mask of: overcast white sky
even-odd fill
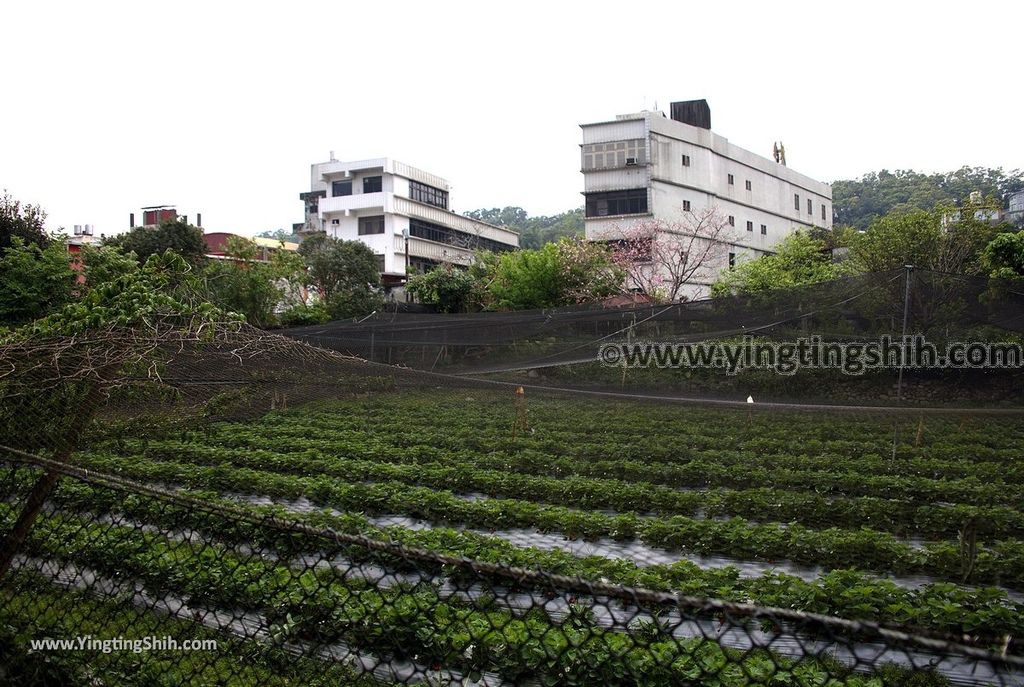
[[[692,97],[710,101],[714,131],[766,157],[775,139],[784,141],[790,167],[826,182],[884,168],[947,171],[965,165],[1024,167],[1020,78],[1024,5],[1016,2],[605,2],[422,2],[256,2],[61,2],[6,0],[1,10],[0,186],[22,201],[41,204],[49,215],[49,229],[92,222],[103,233],[120,232],[142,205],[174,204],[191,219],[201,211],[205,229],[252,234],[302,221],[299,192],[309,189],[309,164],[326,160],[391,156],[440,175],[451,182],[453,210],[518,204],[533,214],[552,214],[581,205],[580,124]]]

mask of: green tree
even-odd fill
[[[1006,232],[997,234],[982,252],[982,265],[992,278],[1017,280],[1024,279],[1024,232]]]
[[[28,244],[19,236],[13,236],[11,245],[0,251],[0,326],[14,326],[30,322],[71,301],[74,293],[77,273],[71,268],[69,255],[63,242],[51,241],[44,248],[37,244]]]
[[[798,230],[775,246],[775,254],[765,255],[757,259],[742,263],[733,269],[724,271],[712,286],[712,295],[718,297],[729,295],[757,293],[775,289],[797,287],[836,279],[848,271],[848,267],[833,262],[824,241],[812,237]]]
[[[201,265],[205,259],[206,247],[202,229],[189,224],[182,219],[164,220],[156,227],[136,227],[124,234],[107,239],[106,244],[121,248],[125,253],[134,253],[140,265],[145,263],[150,255],[161,254],[170,249],[192,265]]]
[[[985,205],[966,204],[959,209],[952,205],[941,205],[932,211],[918,210],[891,213],[873,222],[867,230],[853,237],[850,246],[850,255],[853,266],[861,272],[882,272],[901,268],[906,265],[942,272],[976,274],[981,273],[980,253],[998,231],[984,219],[975,216],[975,211],[985,212]]]
[[[45,231],[45,224],[46,214],[38,205],[22,204],[16,200],[5,190],[0,200],[0,252],[12,245],[13,239],[17,238],[21,240],[23,244],[46,246],[50,241]]]
[[[407,291],[423,304],[431,306],[444,313],[466,312],[474,308],[474,297],[478,281],[475,276],[468,270],[456,267],[449,263],[438,266],[428,272],[411,277],[406,287]]]
[[[273,251],[266,262],[260,259],[262,249],[253,241],[239,237],[230,237],[225,252],[226,259],[209,261],[203,272],[211,301],[222,308],[244,315],[248,323],[261,328],[276,324],[275,312],[285,301],[287,296],[295,291],[304,273],[302,258],[288,251],[282,250]]]
[[[362,316],[380,308],[383,304],[383,299],[379,293],[380,277],[376,255],[367,245],[359,241],[343,241],[321,233],[304,240],[300,245],[299,252],[305,262],[308,281],[333,317],[342,318]]]
[[[487,277],[485,307],[501,310],[535,309],[566,306],[601,299],[621,292],[625,273],[613,262],[611,253],[605,246],[576,239],[563,239],[557,243],[548,243],[539,248],[504,253],[489,262],[491,270]]]

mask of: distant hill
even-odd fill
[[[520,245],[524,248],[538,248],[546,243],[556,241],[566,236],[584,236],[584,223],[583,208],[579,208],[551,216],[538,216],[532,217],[521,207],[510,206],[504,208],[478,209],[464,213],[469,217],[494,224],[507,226],[520,232]]]
[[[855,180],[840,180],[832,182],[835,224],[852,226],[864,230],[873,220],[894,210],[931,209],[941,202],[958,203],[977,190],[987,197],[995,197],[1005,203],[1008,195],[1024,188],[1024,173],[1019,170],[1004,172],[1001,168],[965,167],[951,173],[925,174],[909,170],[871,172]]]

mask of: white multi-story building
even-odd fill
[[[344,240],[358,240],[368,245],[377,256],[384,286],[393,286],[404,282],[406,275],[421,272],[444,262],[468,266],[477,250],[503,251],[514,250],[519,246],[519,234],[510,229],[493,225],[454,213],[449,206],[450,185],[444,179],[390,158],[381,158],[357,161],[337,161],[332,154],[331,161],[311,165],[311,191],[299,195],[305,202],[305,222],[293,226],[296,233],[308,235],[319,232]]]
[[[687,287],[687,298],[704,296],[719,270],[772,251],[772,247],[795,228],[832,228],[832,188],[786,167],[783,150],[781,162],[758,155],[734,145],[710,130],[710,111],[705,100],[672,103],[672,119],[657,110],[617,116],[615,120],[581,125],[586,238],[612,241],[622,238],[638,220],[659,220],[666,224],[685,224],[686,215],[713,208],[728,227],[723,238],[722,259],[716,270]]]

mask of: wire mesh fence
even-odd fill
[[[133,683],[384,684],[1013,684],[1024,659],[991,651],[1006,638],[974,636],[970,647],[946,637],[915,634],[874,622],[841,620],[827,615],[710,600],[522,569],[415,549],[326,528],[314,518],[304,522],[248,512],[211,499],[176,493],[6,450],[2,479],[7,524],[43,470],[60,472],[63,481],[6,574],[0,609],[5,645],[5,678],[21,684],[93,684],[110,680]]]
[[[782,295],[642,310],[590,308],[528,314],[378,319],[329,327],[374,348],[347,348],[300,331],[291,334],[327,348],[234,325],[152,339],[114,330],[58,339],[32,338],[0,345],[0,680],[15,684],[309,684],[920,685],[1024,683],[1024,425],[1018,370],[907,374],[908,404],[895,402],[891,368],[853,390],[838,372],[765,384],[762,377],[678,370],[609,368],[594,359],[603,343],[662,337],[669,341],[715,341],[747,330],[776,341],[814,331],[838,340],[862,340],[899,327],[907,276],[895,274]],[[916,275],[909,291],[911,329],[941,340],[1013,338],[1021,332],[1020,293],[973,281],[953,293],[949,275]],[[808,402],[807,388],[828,386],[832,402]]]

